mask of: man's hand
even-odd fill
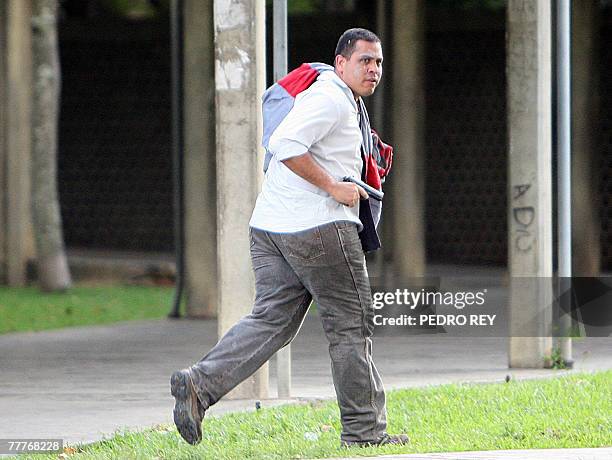
[[[364,189],[356,184],[349,182],[336,182],[329,193],[334,199],[340,203],[350,207],[356,206],[360,198],[367,199],[368,195]]]
[[[307,152],[301,155],[287,159],[281,162],[297,175],[328,193],[338,202],[347,206],[352,207],[358,204],[360,196],[367,200],[368,194],[364,189],[356,184],[349,182],[340,182],[336,180],[331,176],[314,160],[309,152]]]

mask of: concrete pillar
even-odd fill
[[[600,222],[599,175],[598,144],[599,86],[599,61],[598,40],[600,32],[599,15],[599,5],[593,1],[572,2],[572,120],[573,139],[572,148],[572,224],[573,246],[573,276],[595,276],[599,274],[601,261]]]
[[[424,75],[425,5],[423,0],[406,1],[394,0],[392,7],[392,53],[389,60],[392,67],[392,103],[389,107],[392,111],[391,116],[392,138],[389,142],[395,147],[395,155],[392,172],[389,179],[390,191],[385,197],[387,211],[386,216],[392,217],[384,222],[391,226],[391,238],[386,247],[386,252],[391,251],[394,271],[400,280],[423,276],[425,268],[425,157],[424,127],[425,113]]]
[[[385,91],[390,82],[390,61],[390,56],[386,56],[386,52],[390,52],[391,48],[387,46],[387,32],[386,34],[388,5],[384,0],[376,0],[376,26],[373,30],[381,40],[383,54],[389,60],[383,63],[383,73],[382,84],[378,86],[373,96],[365,99],[369,114],[372,126],[381,136],[384,141],[391,142],[386,127],[387,121],[385,116],[386,112],[385,103]],[[387,225],[387,218],[392,212],[391,207],[387,208],[386,201],[383,205],[384,212],[379,223],[378,231],[384,248],[366,256],[369,275],[373,284],[381,285],[383,283],[386,266],[384,262],[387,246],[392,246],[392,236],[387,237],[386,227]],[[387,188],[387,184],[383,184],[384,191],[388,191]]]
[[[5,164],[6,162],[6,131],[5,116],[7,100],[6,87],[5,83],[7,74],[6,61],[6,56],[7,50],[6,43],[7,13],[6,2],[0,2],[0,284],[4,283],[6,278],[6,234],[6,208],[5,204],[6,184]]]
[[[509,319],[509,367],[544,367],[548,365],[552,350],[551,328],[552,318],[552,245],[551,114],[551,5],[549,0],[509,0],[507,10],[507,89],[509,136],[508,152],[509,164],[508,214],[509,232],[509,269],[511,280]]]
[[[250,312],[254,298],[254,279],[251,266],[248,224],[262,180],[263,151],[260,146],[261,132],[261,98],[265,85],[265,3],[259,0],[214,0],[216,113],[217,177],[217,238],[219,287],[218,292],[218,328],[220,336],[242,317]],[[268,369],[267,363],[231,393],[229,397],[242,398],[265,398],[268,391]]]
[[[217,312],[217,241],[216,208],[215,113],[213,0],[184,0],[184,141],[185,219],[185,252],[187,316],[192,317],[215,317]]]
[[[365,99],[369,104],[368,109],[373,128],[377,130],[384,138],[386,122],[385,117],[386,110],[385,103],[385,92],[390,82],[388,79],[390,75],[387,68],[391,64],[390,59],[383,63],[383,77],[382,84],[378,86],[373,96]],[[376,0],[376,27],[373,31],[380,38],[384,56],[391,48],[387,49],[388,36],[387,31],[387,15],[389,7],[388,3],[383,0]]]
[[[34,247],[30,208],[31,94],[31,76],[32,72],[30,19],[31,13],[31,5],[29,0],[6,0],[3,5],[2,28],[2,41],[3,65],[0,81],[2,95],[0,99],[2,115],[2,139],[0,143],[0,160],[2,164],[0,171],[4,174],[0,192],[3,196],[0,229],[3,234],[0,256],[5,273],[4,279],[11,286],[23,286],[26,281],[26,265],[28,260],[34,256]]]

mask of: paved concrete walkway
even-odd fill
[[[612,458],[612,448],[599,448],[595,449],[544,449],[522,450],[487,451],[473,452],[436,453],[428,454],[414,454],[370,457],[359,457],[360,460],[389,459],[430,460],[608,460]]]
[[[168,320],[164,319],[32,333],[0,335],[0,438],[25,437],[63,438],[67,443],[92,442],[121,429],[139,429],[161,423],[170,423],[173,400],[169,392],[169,377],[172,371],[197,361],[216,341],[216,321]],[[503,381],[507,375],[520,379],[563,375],[565,371],[543,370],[508,370],[506,366],[507,339],[450,337],[440,334],[394,337],[374,337],[374,356],[387,388],[410,387],[454,382]],[[297,398],[325,398],[334,397],[327,346],[317,314],[308,317],[293,345],[293,395]],[[575,342],[576,369],[590,371],[612,368],[612,338],[590,338]],[[254,401],[222,401],[210,410],[211,414],[254,408]],[[271,398],[275,396],[275,366],[271,365]],[[264,407],[287,401],[263,400]]]

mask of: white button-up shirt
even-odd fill
[[[262,230],[281,233],[301,231],[334,221],[351,221],[356,223],[361,231],[362,225],[358,217],[359,206],[347,207],[336,201],[326,192],[298,176],[282,163],[283,160],[310,152],[314,160],[334,178],[341,181],[344,176],[360,177],[362,166],[360,149],[362,140],[358,120],[358,109],[352,91],[333,71],[325,71],[308,89],[297,95],[294,106],[271,136],[269,148],[273,155],[249,225]]]

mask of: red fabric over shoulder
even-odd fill
[[[313,68],[306,62],[299,67],[295,69],[278,81],[278,84],[282,86],[294,99],[298,94],[308,88],[316,79],[319,74],[319,72]]]
[[[374,148],[378,151],[380,158],[378,166],[379,175],[381,179],[387,176],[391,170],[393,159],[393,147],[383,142],[377,132],[373,128],[371,131],[373,136]]]
[[[373,156],[371,155],[365,158],[365,182],[369,185],[377,189],[377,190],[381,190],[381,178],[378,166]]]

